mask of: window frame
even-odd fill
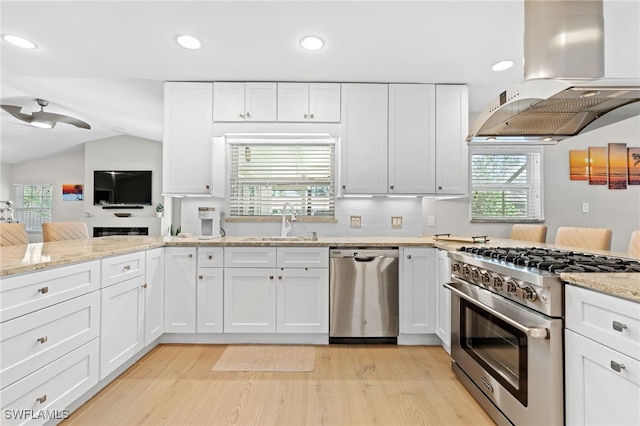
[[[53,196],[53,184],[13,184],[13,190],[15,198],[14,209],[14,217],[17,222],[25,224],[26,229],[28,233],[42,233],[42,223],[50,223],[52,218]],[[48,208],[44,207],[24,207],[24,189],[27,187],[40,187],[41,192],[43,188],[47,187],[49,191],[49,204]],[[38,223],[36,228],[32,221],[25,219],[25,212],[28,210],[39,210],[45,212],[39,214]],[[40,197],[40,201],[42,201],[44,197]]]
[[[484,146],[469,146],[469,156],[469,217],[470,223],[545,223],[544,195],[544,148],[541,146],[533,146],[531,145],[517,146],[486,145]],[[538,154],[540,164],[538,172],[539,174],[539,192],[540,196],[539,203],[540,209],[538,218],[511,217],[479,218],[474,218],[473,214],[474,200],[474,193],[478,187],[474,186],[473,175],[473,155],[482,154],[489,155],[493,154],[512,155],[529,155],[533,153]],[[528,205],[532,205],[531,201],[527,201]],[[532,168],[532,163],[527,165]],[[526,175],[531,176],[531,171]],[[531,185],[535,190],[535,185]],[[533,196],[529,192],[529,197]],[[502,185],[494,185],[499,187]]]

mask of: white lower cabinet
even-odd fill
[[[99,342],[96,338],[11,385],[6,387],[0,391],[0,397],[3,415],[2,425],[21,425],[25,424],[36,425],[44,424],[51,420],[58,422],[64,419],[68,414],[67,407],[98,383],[99,369]]]
[[[224,272],[223,268],[198,267],[198,271],[196,305],[196,333],[219,333],[223,332],[223,288],[224,284],[223,280]]]
[[[144,347],[144,318],[145,294],[144,289],[145,281],[144,276],[139,276],[102,289],[102,299],[101,308],[102,316],[100,340],[100,376],[101,380],[132,357]]]
[[[436,330],[436,313],[435,270],[435,248],[401,248],[401,262],[400,267],[402,272],[400,281],[401,303],[400,333],[407,334],[433,334]]]
[[[451,276],[451,263],[446,250],[438,249],[436,251],[436,334],[440,339],[445,350],[450,354],[451,338],[451,295],[449,290],[444,287],[444,284],[450,282]]]
[[[273,247],[255,248],[233,247],[225,249],[224,296],[224,331],[232,333],[328,333],[328,248],[322,248]],[[283,267],[294,263],[296,267]],[[232,267],[240,263],[243,267]]]
[[[164,315],[164,331],[168,333],[195,333],[196,329],[196,276],[197,268],[196,247],[165,247],[165,292]]]
[[[144,291],[145,306],[144,325],[144,345],[147,346],[163,334],[164,330],[164,248],[159,248],[146,251],[146,277]]]
[[[635,302],[567,284],[565,290],[565,401],[567,425],[640,425],[640,349],[640,304]]]

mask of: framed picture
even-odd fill
[[[83,184],[62,184],[62,201],[83,201]]]
[[[569,150],[570,160],[570,180],[577,180],[584,181],[588,180],[589,163],[588,150]]]
[[[627,173],[628,169],[627,152],[627,148],[626,143],[608,143],[608,181],[609,189],[627,189]]]
[[[607,185],[607,147],[588,147],[589,167],[589,184],[594,185]]]
[[[640,147],[631,147],[627,149],[628,153],[627,159],[628,175],[628,185],[640,185]]]

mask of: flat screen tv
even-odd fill
[[[152,205],[152,171],[95,170],[94,173],[94,205],[116,205],[120,204],[131,205]]]

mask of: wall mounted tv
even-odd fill
[[[104,206],[113,205],[152,205],[152,171],[95,170],[94,173],[94,205],[100,205]]]

